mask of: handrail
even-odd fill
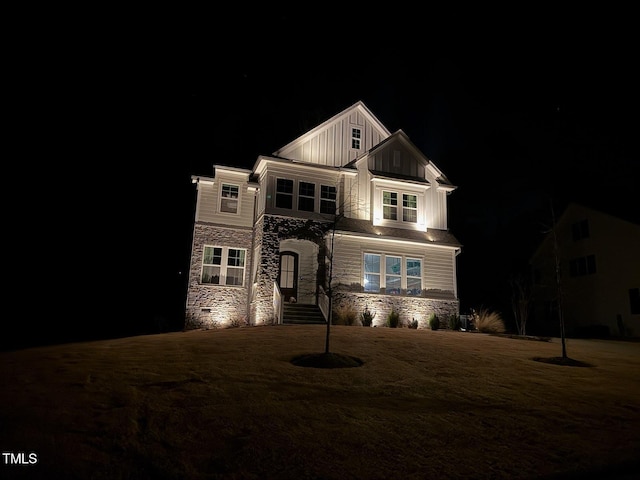
[[[282,324],[283,314],[283,308],[284,306],[282,300],[282,295],[278,283],[274,281],[273,300],[273,306],[275,317],[275,321],[278,325]]]
[[[329,298],[327,294],[321,285],[318,285],[318,306],[327,322],[329,318]]]

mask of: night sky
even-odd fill
[[[508,274],[521,270],[550,222],[550,204],[560,213],[567,201],[576,201],[639,222],[637,186],[640,180],[638,75],[636,71],[638,38],[624,12],[570,19],[540,12],[533,16],[515,16],[509,24],[497,20],[470,28],[449,18],[446,29],[433,16],[404,26],[411,35],[388,35],[376,24],[377,35],[369,43],[364,31],[354,27],[350,41],[326,41],[334,30],[312,28],[299,17],[278,13],[250,22],[239,22],[232,36],[200,23],[173,29],[166,23],[110,43],[107,38],[95,49],[73,51],[55,61],[42,54],[56,68],[42,95],[56,110],[74,118],[68,128],[56,128],[55,147],[69,177],[52,187],[50,201],[63,213],[56,226],[57,268],[68,274],[53,296],[68,328],[38,319],[41,341],[124,335],[181,329],[195,201],[191,175],[211,175],[214,162],[251,169],[258,155],[267,155],[361,99],[391,132],[400,130],[459,187],[449,198],[449,228],[464,245],[457,272],[462,309],[483,306],[504,310]],[[46,108],[43,119],[59,122],[53,108]],[[20,334],[29,328],[18,323]]]

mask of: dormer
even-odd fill
[[[413,144],[402,130],[399,130],[353,163],[358,169],[360,178],[360,206],[367,212],[357,218],[369,219],[375,225],[403,228],[425,232],[429,228],[446,229],[446,194],[455,189],[435,165]]]

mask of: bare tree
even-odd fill
[[[532,290],[530,280],[522,274],[516,274],[509,280],[512,290],[512,308],[514,315],[516,325],[519,335],[526,336],[526,325],[528,320],[531,300],[532,296]]]

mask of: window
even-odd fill
[[[399,295],[403,293],[403,286],[406,286],[406,295],[419,296],[422,294],[422,260],[417,258],[404,258],[400,256],[369,253],[364,253],[364,292],[379,293],[381,288],[385,288],[385,293],[391,295]],[[385,279],[382,285],[381,279]]]
[[[408,258],[406,261],[406,277],[407,287],[406,291],[407,295],[412,295],[417,296],[421,295],[422,291],[421,286],[421,275],[422,271],[420,259],[415,259]]]
[[[385,277],[386,293],[389,294],[399,295],[401,292],[401,257],[386,256],[385,269],[386,276]]]
[[[337,192],[336,187],[324,185],[321,185],[321,190],[320,213],[335,215],[336,211],[336,204]]]
[[[235,185],[227,184],[222,184],[221,191],[221,196],[220,211],[228,213],[237,213],[238,209],[239,187]]]
[[[352,133],[351,148],[354,149],[358,149],[358,151],[361,147],[361,130],[358,128],[352,128]]]
[[[640,314],[640,288],[633,288],[629,289],[629,293],[630,307],[631,314]]]
[[[364,254],[364,291],[378,293],[380,290],[380,255],[374,254]]]
[[[403,221],[408,222],[417,223],[417,195],[403,194]]]
[[[315,203],[315,184],[301,181],[299,184],[298,199],[298,210],[308,211],[313,212]]]
[[[293,180],[278,178],[276,184],[276,207],[283,208],[292,209],[293,205]]]
[[[570,277],[582,276],[596,273],[595,255],[590,255],[585,257],[581,257],[570,260],[569,266],[570,266]]]
[[[589,227],[588,220],[585,219],[579,222],[572,224],[572,231],[573,241],[577,241],[581,239],[589,238]]]
[[[245,258],[246,252],[244,249],[239,249],[224,247],[205,246],[204,251],[201,283],[223,285],[242,286],[244,281]]]
[[[397,193],[395,192],[383,191],[383,218],[390,220],[397,220]]]

